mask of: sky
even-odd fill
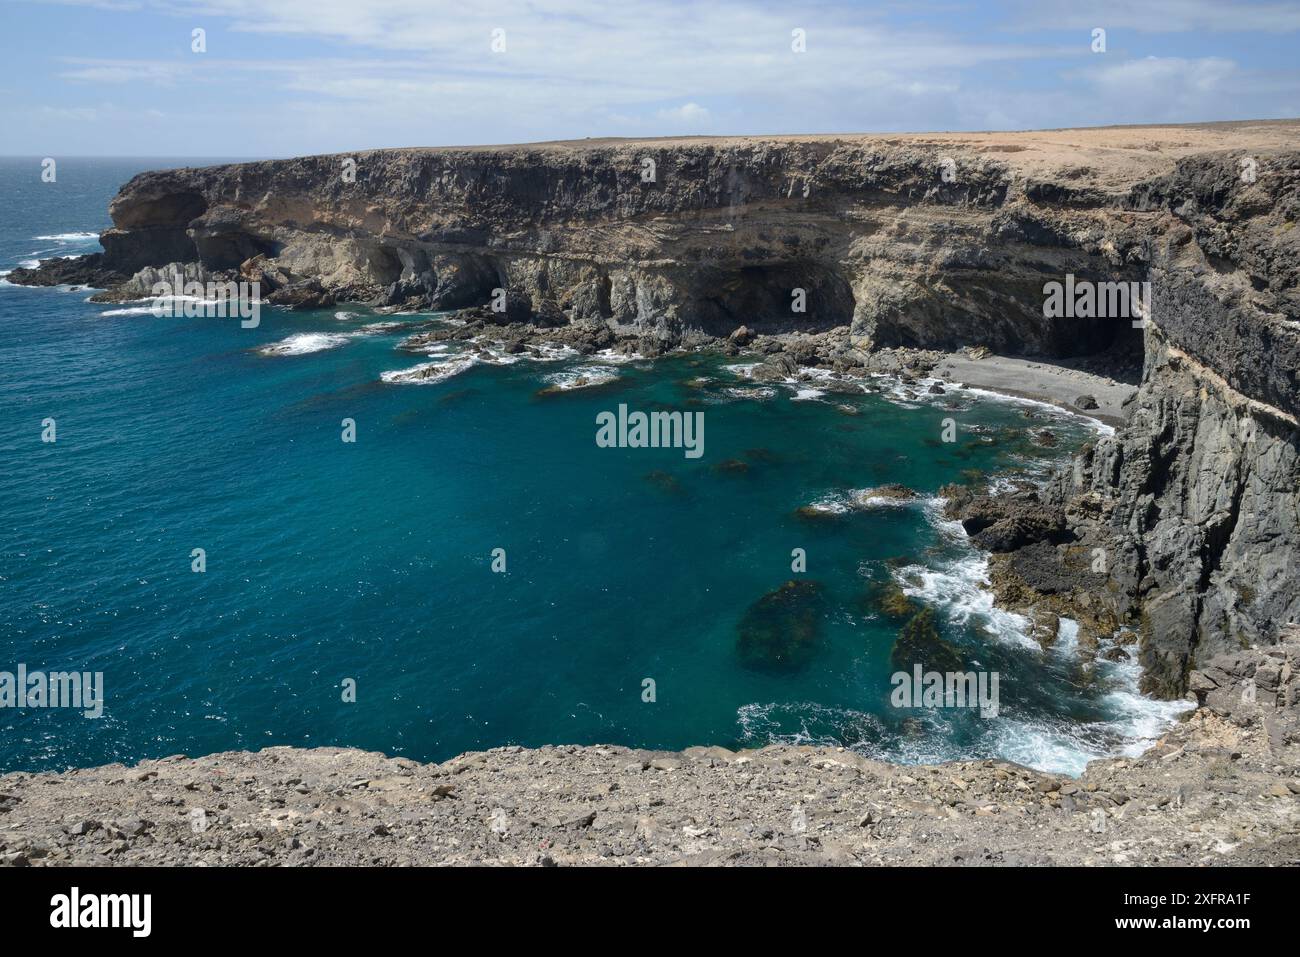
[[[1229,0],[1025,0],[869,2],[679,2],[672,0],[47,0],[0,0],[0,155],[274,157],[389,147],[513,143],[590,137],[1025,129],[1300,116],[1300,3]]]

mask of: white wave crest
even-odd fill
[[[814,388],[798,388],[792,398],[792,401],[808,401],[819,400],[827,394],[822,390]]]
[[[152,306],[145,306],[141,307],[128,307],[106,310],[98,314],[102,317],[152,314],[154,310]]]
[[[722,390],[722,394],[731,398],[755,400],[767,400],[775,397],[777,393],[775,388],[763,386],[752,386],[750,387],[730,387]]]
[[[942,612],[955,625],[976,626],[1000,642],[1037,651],[1042,650],[1030,633],[1030,620],[1026,617],[995,606],[994,593],[990,590],[989,560],[979,553],[949,561],[942,568],[934,569],[919,565],[912,565],[896,570],[895,577],[904,593]]]
[[[477,364],[478,358],[473,355],[462,355],[448,360],[426,362],[407,369],[386,371],[381,374],[381,381],[388,383],[424,385],[436,384],[456,375]]]
[[[350,337],[345,335],[333,333],[298,333],[278,342],[266,345],[256,350],[261,354],[267,356],[291,356],[308,354],[334,348],[347,342]]]
[[[616,369],[605,366],[593,365],[586,367],[554,373],[543,378],[552,389],[562,391],[593,387],[618,379],[618,373]]]

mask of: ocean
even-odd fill
[[[995,756],[1062,773],[1078,773],[1090,757],[1139,751],[1185,704],[1154,702],[1137,694],[1135,662],[1082,662],[1067,621],[1055,646],[1039,648],[1022,618],[994,608],[984,582],[987,564],[935,498],[943,484],[1043,477],[1101,426],[1045,406],[957,389],[937,395],[881,379],[877,394],[846,396],[809,383],[755,383],[746,374],[753,359],[677,354],[654,360],[552,353],[539,360],[457,343],[423,357],[396,350],[410,323],[438,316],[389,315],[355,305],[298,313],[264,306],[256,329],[227,318],[156,318],[146,304],[93,304],[86,289],[20,287],[0,280],[0,670],[103,672],[103,717],[72,709],[0,707],[0,771],[49,769],[270,746],[350,746],[428,761],[495,746],[604,743],[664,749],[710,744],[738,748],[778,741],[838,745],[901,763]],[[0,160],[0,273],[42,258],[96,252],[112,194],[135,172],[199,161],[61,159],[56,183],[42,183],[40,158]],[[973,668],[999,673],[999,714],[891,706],[891,649],[903,625],[878,599],[891,582],[934,615],[935,626]],[[702,455],[674,448],[605,447],[596,441],[598,415],[628,410],[702,413]],[[892,482],[917,491],[916,500],[860,499],[862,492]],[[431,362],[439,373],[416,383],[402,373]],[[1059,439],[1051,449],[1030,440],[1045,427]],[[957,422],[956,442],[941,441],[945,418]],[[57,441],[41,441],[51,418]]]

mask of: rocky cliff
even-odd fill
[[[734,347],[755,335],[791,335],[797,361],[861,370],[886,346],[948,351],[977,345],[1003,354],[1142,361],[1142,384],[1119,433],[1086,450],[1048,493],[1005,504],[1016,532],[997,541],[1020,604],[1054,601],[1095,628],[1132,627],[1140,636],[1148,690],[1177,695],[1198,658],[1276,638],[1278,625],[1300,619],[1300,499],[1297,494],[1300,393],[1300,230],[1300,123],[1281,121],[1196,126],[960,135],[604,141],[496,148],[394,150],[148,173],[129,181],[113,202],[102,255],[11,273],[13,282],[85,281],[112,287],[109,297],[146,296],[159,268],[181,263],[190,277],[243,277],[273,303],[315,306],[345,299],[432,309],[474,309],[478,321],[633,339],[647,351],[729,337]],[[1048,315],[1045,286],[1071,277],[1083,283],[1151,283],[1143,329],[1128,315]],[[820,334],[811,349],[800,333]]]

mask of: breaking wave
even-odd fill
[[[351,337],[347,335],[334,333],[313,333],[294,334],[281,341],[260,347],[257,353],[268,356],[293,356],[314,353],[337,347],[347,342]]]

